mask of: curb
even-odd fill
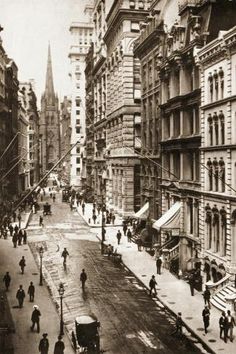
[[[200,343],[202,344],[203,348],[207,350],[210,353],[215,354],[215,353],[203,339],[183,320],[182,319],[185,328],[196,338],[197,338]],[[122,256],[121,262],[133,275],[134,277],[140,281],[143,285],[145,289],[149,290],[149,287],[144,283],[142,279],[133,272],[124,262]],[[157,296],[156,298],[172,315],[176,318],[177,318],[177,314],[161,299]],[[97,234],[96,237],[101,243],[101,240],[99,236]]]
[[[103,226],[100,224],[92,224],[88,222],[84,215],[81,214],[78,210],[79,209],[76,209],[77,213],[81,216],[87,225],[91,228],[100,228]],[[104,227],[122,227],[122,224],[105,224]]]

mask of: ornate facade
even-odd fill
[[[41,175],[44,175],[46,171],[50,170],[56,162],[60,159],[61,155],[60,132],[60,118],[58,102],[58,98],[54,90],[51,55],[50,47],[49,45],[48,52],[47,70],[46,77],[46,83],[45,90],[42,96],[41,101],[40,129],[41,147],[42,160]]]
[[[232,273],[236,273],[236,161],[236,135],[235,130],[236,118],[236,86],[235,81],[236,69],[236,30],[235,27],[227,32],[220,32],[219,37],[199,51],[198,56],[201,73],[201,133],[202,137],[201,148],[201,180],[202,192],[201,205],[200,234],[202,245],[202,252],[203,256],[207,256],[210,260],[215,259],[218,266],[223,264],[226,270]]]

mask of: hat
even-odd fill
[[[43,333],[43,337],[46,337],[48,334],[47,333]]]
[[[33,307],[34,309],[38,309],[40,308],[36,305],[34,305]]]
[[[60,334],[58,337],[58,340],[61,340],[62,338],[62,336]]]

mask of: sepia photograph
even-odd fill
[[[0,0],[0,354],[209,354],[236,354],[236,0]]]

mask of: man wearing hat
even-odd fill
[[[38,349],[39,347],[39,352],[42,354],[48,354],[49,346],[49,342],[47,338],[47,335],[49,334],[45,333],[44,332],[43,337],[40,341],[39,345]]]
[[[64,354],[64,352],[65,346],[63,340],[62,342],[62,338],[59,334],[58,339],[59,340],[55,343],[54,350],[54,354]]]
[[[37,305],[34,305],[33,307],[33,311],[31,317],[32,324],[31,329],[32,332],[34,329],[35,323],[37,326],[37,331],[39,334],[40,330],[40,318],[41,314]]]

